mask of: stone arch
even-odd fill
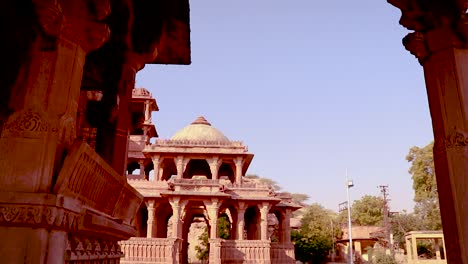
[[[127,174],[133,174],[134,171],[141,168],[140,167],[140,166],[138,162],[136,161],[132,161],[127,164]]]
[[[237,210],[234,205],[227,205],[223,204],[219,211],[219,217],[225,215],[228,219],[230,225],[229,228],[229,238],[226,239],[232,240],[236,239],[237,229],[238,219],[237,214]]]
[[[162,171],[161,180],[164,181],[168,181],[173,175],[177,175],[177,170],[175,162],[173,158],[164,158],[162,162],[161,163],[160,168],[162,168],[161,173]]]
[[[190,179],[194,177],[206,177],[206,179],[212,179],[212,176],[209,164],[208,163],[205,159],[191,159],[188,163],[183,175],[183,178]]]
[[[259,209],[256,205],[252,205],[254,206],[249,206],[246,210],[244,218],[245,220],[245,225],[244,230],[247,235],[247,240],[259,240],[261,239],[260,234],[260,229],[261,217]]]
[[[220,167],[219,169],[218,176],[219,179],[227,179],[232,183],[236,182],[235,181],[235,170],[234,165],[226,162],[223,162]]]
[[[207,229],[202,231],[207,233],[209,239],[210,227],[206,207],[202,201],[189,201],[185,208],[185,212],[182,217],[182,253],[182,263],[189,263],[189,250],[193,251],[195,246],[200,244],[200,241],[198,241],[198,234],[194,237],[189,237],[192,225],[195,223],[199,223]],[[209,249],[209,243],[205,246]],[[189,240],[191,240],[191,244]]]
[[[277,211],[275,211],[268,214],[268,239],[269,237],[271,242],[283,242],[283,228],[282,228],[284,220],[284,216],[281,212]]]
[[[166,202],[164,203],[159,204],[155,210],[155,226],[156,230],[155,234],[156,238],[168,238],[169,236],[169,230],[170,218],[172,217],[173,213],[172,208],[169,203]]]
[[[137,237],[146,237],[147,235],[147,227],[148,215],[148,211],[145,203],[142,203],[139,208],[135,219],[135,225],[137,233]]]

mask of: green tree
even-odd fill
[[[250,175],[243,176],[248,179],[256,180],[261,183],[266,184],[270,186],[276,191],[278,191],[282,189],[277,182],[273,180],[268,178],[262,177],[259,176],[254,174],[250,174]]]
[[[335,233],[332,234],[331,223],[336,217],[335,213],[318,204],[312,204],[306,208],[302,221],[302,226],[300,230],[292,232],[292,240],[295,245],[295,249],[296,259],[305,263],[321,263],[325,261],[328,254],[332,247],[333,237],[336,239],[341,237],[341,231],[337,228],[335,229]]]
[[[381,225],[383,218],[383,208],[384,202],[382,198],[380,197],[369,195],[364,195],[361,199],[354,201],[354,202],[351,208],[351,217],[356,224],[363,226],[374,226]]]
[[[300,204],[304,204],[310,197],[309,195],[300,193],[292,193],[291,196],[293,200],[294,201]]]
[[[198,238],[200,242],[199,245],[197,245],[195,246],[196,254],[197,259],[203,261],[208,259],[209,257],[209,240],[208,227],[205,227],[204,231]]]
[[[440,211],[434,166],[433,149],[434,141],[421,148],[416,146],[411,148],[408,155],[406,157],[407,161],[411,163],[411,166],[408,172],[412,175],[413,187],[415,193],[414,200],[416,204],[414,210],[416,215],[420,216],[420,221],[424,224],[424,229],[435,230],[440,230],[442,227],[441,222]]]
[[[396,215],[392,216],[391,221],[391,233],[393,233],[394,238],[394,242],[400,249],[406,250],[404,237],[407,232],[418,230],[422,230],[424,229],[423,225],[419,216],[413,213],[408,213],[404,211]]]
[[[198,238],[199,242],[200,241],[199,245],[195,246],[196,254],[197,259],[203,261],[208,259],[209,255],[209,240],[208,227],[205,227],[204,231],[203,232]],[[219,238],[225,239],[229,239],[230,237],[230,231],[231,225],[227,216],[225,215],[221,215],[218,219],[218,234]]]

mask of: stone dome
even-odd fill
[[[231,141],[221,132],[217,129],[211,126],[211,125],[202,115],[194,121],[189,125],[178,131],[175,135],[171,137],[171,140],[179,140],[202,141],[209,141],[226,142],[226,143]]]

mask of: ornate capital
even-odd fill
[[[92,0],[88,1],[80,0],[73,1],[59,0],[33,0],[38,20],[39,28],[41,35],[41,48],[44,50],[56,50],[58,37],[62,37],[76,43],[86,51],[90,51],[98,48],[109,38],[110,34],[109,28],[103,20],[109,15],[111,10],[109,0]]]
[[[421,65],[431,53],[450,47],[463,47],[467,45],[464,43],[468,41],[468,25],[465,0],[447,1],[432,1],[410,0],[388,0],[388,2],[401,10],[401,14],[400,24],[413,32],[408,34],[403,40],[404,47],[419,59]]]

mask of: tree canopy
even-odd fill
[[[354,201],[354,202],[351,208],[351,216],[357,225],[366,226],[374,226],[381,225],[383,218],[383,208],[384,202],[381,197],[369,195],[364,195],[361,199]]]
[[[438,230],[442,228],[441,221],[439,204],[435,171],[434,167],[433,148],[434,142],[432,142],[422,148],[415,146],[410,149],[409,153],[406,157],[407,161],[411,163],[409,172],[412,176],[413,184],[413,188],[415,193],[414,200],[416,204],[414,210],[416,215],[420,217],[424,229],[434,230]]]
[[[337,227],[332,235],[332,223],[336,218],[336,214],[330,210],[326,209],[322,206],[318,204],[312,204],[306,208],[302,221],[302,226],[300,230],[292,232],[292,239],[295,244],[295,251],[296,259],[306,263],[320,263],[326,260],[328,253],[332,247],[333,238],[338,239],[341,235],[341,231]]]

